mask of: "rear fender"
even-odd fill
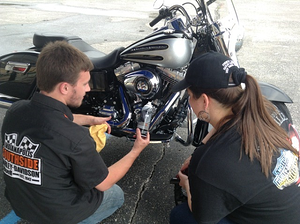
[[[14,102],[24,99],[30,99],[33,94],[36,90],[36,63],[39,53],[32,51],[24,51],[22,52],[17,52],[9,54],[4,55],[0,57],[0,106],[7,108]]]
[[[262,93],[268,100],[273,101],[287,103],[293,103],[292,99],[282,90],[275,86],[271,84],[262,82],[259,82],[259,85],[261,89]]]

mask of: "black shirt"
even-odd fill
[[[207,144],[199,147],[193,153],[189,168],[189,175],[190,189],[192,197],[192,208],[193,214],[198,222],[208,224],[217,223],[223,218],[227,216],[233,221],[239,224],[291,224],[299,223],[300,217],[299,207],[300,197],[300,190],[296,183],[299,179],[299,168],[297,156],[287,150],[281,150],[281,153],[274,157],[274,163],[272,169],[272,173],[268,178],[262,173],[260,164],[258,160],[251,162],[248,156],[243,152],[241,153],[241,136],[236,132],[236,127],[232,127],[230,130],[208,141]]]
[[[87,128],[78,125],[73,122],[73,116],[69,108],[62,103],[54,99],[38,93],[36,93],[30,101],[20,101],[13,104],[8,110],[4,119],[2,128],[4,180],[6,184],[5,195],[11,204],[17,215],[24,219],[38,223],[76,223],[83,220],[93,214],[100,205],[103,197],[103,192],[98,191],[94,187],[102,182],[108,176],[108,170],[101,157],[96,151],[95,144]]]

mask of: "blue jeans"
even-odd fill
[[[170,215],[170,224],[197,224],[197,222],[193,216],[191,211],[190,210],[187,202],[185,202],[173,208]],[[225,217],[216,224],[236,224],[227,218]]]
[[[102,202],[98,209],[94,212],[94,214],[77,224],[95,224],[100,222],[104,219],[110,216],[119,208],[123,205],[124,201],[124,193],[122,189],[117,185],[115,184],[109,189],[105,191],[104,190],[104,194]]]

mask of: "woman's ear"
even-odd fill
[[[203,93],[201,97],[204,107],[204,108],[206,112],[209,105],[210,100],[208,96],[204,93]]]

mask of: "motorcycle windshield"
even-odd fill
[[[231,0],[215,0],[211,1],[207,1],[207,4],[211,20],[212,20],[212,22],[226,23],[231,23],[233,24],[237,22],[237,19],[235,11],[233,4]]]
[[[213,33],[217,40],[219,40],[219,43],[216,43],[220,46],[222,46],[222,51],[225,55],[233,57],[232,59],[238,64],[235,52],[238,51],[237,44],[240,44],[239,40],[243,38],[243,30],[242,26],[240,26],[237,14],[234,7],[232,0],[210,0],[206,2],[208,11],[208,18],[213,29]]]

